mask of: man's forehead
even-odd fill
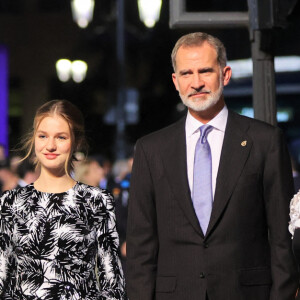
[[[198,45],[192,46],[183,46],[179,48],[176,57],[176,62],[178,66],[178,64],[192,62],[192,63],[197,62],[217,63],[217,54],[215,48],[208,44],[208,43],[205,45],[201,44],[203,45],[197,46]]]

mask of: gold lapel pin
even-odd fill
[[[241,142],[241,146],[245,147],[247,145],[247,141],[245,140]]]

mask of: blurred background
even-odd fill
[[[77,25],[72,14],[71,0],[0,0],[0,52],[2,56],[1,64],[7,77],[6,103],[1,102],[2,135],[7,134],[9,149],[15,148],[20,139],[30,128],[36,108],[46,101],[53,99],[67,99],[77,105],[85,115],[87,134],[90,146],[90,154],[101,154],[112,159],[128,157],[137,138],[163,127],[180,118],[185,112],[171,79],[172,72],[170,54],[177,39],[183,34],[200,29],[196,27],[187,29],[169,29],[169,0],[163,0],[158,20],[151,28],[147,27],[140,18],[137,0],[124,0],[124,25],[120,32],[119,24],[120,13],[117,0],[95,0],[92,20],[87,24]],[[300,157],[298,147],[300,136],[300,38],[300,6],[297,2],[287,19],[287,28],[275,29],[272,48],[276,57],[293,57],[293,61],[283,61],[279,67],[291,65],[292,69],[285,68],[276,74],[276,88],[278,115],[278,124],[285,132],[295,159],[299,163]],[[251,48],[248,28],[219,29],[201,28],[201,31],[206,31],[220,38],[227,48],[229,62],[246,58],[251,66]],[[246,71],[246,75],[236,76],[225,90],[226,101],[229,107],[243,114],[252,116],[252,75]],[[186,0],[186,10],[190,12],[233,11],[248,11],[247,0],[220,0],[202,1]],[[86,74],[79,78],[58,77],[56,62],[61,59],[67,59],[71,62],[78,60],[85,62],[87,67]],[[121,103],[122,123],[118,124]],[[238,64],[234,70],[241,70],[243,66]],[[118,53],[123,46],[124,52]],[[122,90],[121,101],[119,94]]]

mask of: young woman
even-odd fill
[[[34,120],[33,131],[26,144],[28,149],[26,157],[31,156],[34,152],[37,166],[40,170],[40,176],[34,183],[21,188],[8,191],[1,197],[0,224],[1,228],[0,237],[0,299],[12,299],[16,300],[33,299],[69,299],[73,300],[126,299],[123,273],[118,255],[119,239],[116,231],[115,222],[114,202],[112,196],[104,190],[74,181],[70,176],[75,151],[81,150],[85,145],[83,119],[79,110],[69,102],[64,100],[53,100],[45,104],[38,109]]]

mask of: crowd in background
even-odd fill
[[[129,153],[126,159],[117,160],[113,162],[102,155],[98,154],[86,157],[79,151],[76,155],[76,160],[74,167],[74,172],[72,176],[75,180],[89,185],[99,187],[107,190],[114,195],[116,210],[117,229],[119,234],[120,242],[121,259],[124,271],[126,268],[125,264],[126,260],[126,238],[127,216],[127,210],[129,194],[130,178],[133,160],[133,153]],[[33,182],[39,177],[39,172],[35,167],[34,162],[27,159],[22,161],[22,157],[13,153],[6,157],[4,145],[0,145],[0,195],[5,191],[24,186]]]

